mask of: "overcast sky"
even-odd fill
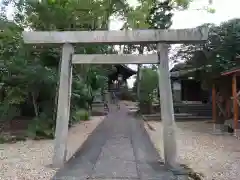
[[[233,18],[240,18],[240,0],[213,0],[213,3],[211,7],[215,9],[217,11],[213,14],[211,14],[203,10],[195,10],[202,8],[208,4],[208,0],[193,0],[195,1],[191,4],[189,9],[185,11],[179,12],[175,12],[173,19],[173,24],[171,28],[177,29],[188,28],[192,28],[200,25],[204,23],[213,23],[218,24],[224,21],[226,21]],[[117,20],[112,20],[110,25],[110,29],[113,30],[119,30],[122,26],[123,22],[121,22]],[[133,6],[137,4],[135,0],[129,0],[129,3]],[[13,11],[13,8],[9,8],[8,13],[8,14],[10,18]],[[133,79],[131,78],[128,82],[129,86],[131,87],[133,83]],[[136,65],[130,65],[131,68],[136,69]],[[1,3],[2,0],[0,0]]]

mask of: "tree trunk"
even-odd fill
[[[35,116],[38,117],[39,117],[38,105],[37,105],[35,93],[33,92],[31,92],[32,100],[32,101],[34,108]]]

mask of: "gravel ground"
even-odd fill
[[[18,142],[14,144],[0,144],[0,180],[44,180],[48,180],[52,178],[56,171],[57,170],[52,169],[51,167],[53,152],[53,140],[42,140],[38,141],[29,140],[22,142]],[[74,154],[87,138],[90,133],[96,128],[99,123],[103,120],[104,116],[98,117],[91,117],[91,120],[77,124],[72,128],[70,129],[68,139],[68,149],[67,160]]]
[[[204,122],[199,122],[189,121],[187,122],[177,122],[176,134],[178,149],[178,162],[182,164],[186,164],[196,172],[201,172],[205,177],[202,179],[207,180],[240,180],[240,141],[234,137],[229,135],[212,135],[212,124]],[[150,121],[150,122],[145,123],[145,127],[157,149],[160,151],[162,144],[162,137],[161,133],[162,131],[162,127],[161,122]],[[149,128],[149,125],[155,129]],[[162,155],[162,152],[159,153]]]

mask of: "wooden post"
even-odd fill
[[[226,114],[227,118],[230,118],[231,116],[231,110],[230,103],[230,99],[227,99],[226,102]]]
[[[237,87],[236,74],[233,74],[232,79],[232,88],[233,104],[233,110],[234,108],[233,112],[234,128],[235,132],[237,131],[238,127],[238,114],[239,116],[238,110],[238,106],[237,97],[238,99],[237,91]]]
[[[158,57],[160,63],[158,72],[159,74],[159,86],[160,94],[161,114],[161,118],[163,125],[163,137],[164,153],[164,157],[165,163],[168,167],[173,168],[177,167],[176,166],[176,148],[175,127],[175,123],[173,106],[173,102],[171,84],[170,79],[169,68],[168,49],[169,45],[165,44],[162,44],[158,43],[157,45]]]
[[[212,113],[213,123],[215,124],[217,120],[217,114],[216,99],[216,86],[214,83],[212,86]]]
[[[67,150],[66,152],[67,144],[68,130],[70,105],[70,101],[71,81],[71,72],[72,74],[71,65],[71,57],[74,51],[73,45],[69,44],[64,44],[62,49],[61,68],[60,75],[59,90],[58,103],[57,114],[56,125],[55,136],[54,149],[53,166],[56,168],[62,167],[64,164],[66,156]]]

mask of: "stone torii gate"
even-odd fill
[[[63,166],[66,158],[66,149],[67,141],[70,106],[72,75],[72,64],[159,64],[159,83],[161,106],[161,119],[163,123],[163,133],[164,155],[165,164],[171,167],[174,167],[176,162],[176,143],[174,129],[174,116],[172,95],[169,72],[169,64],[168,54],[169,44],[184,43],[197,43],[208,40],[208,28],[201,28],[199,29],[162,30],[158,30],[106,31],[62,31],[64,32],[47,31],[23,32],[23,37],[26,44],[62,44],[61,70],[60,77],[58,102],[54,149],[53,166],[55,167],[59,167]],[[90,54],[86,55],[78,54],[74,54],[74,48],[72,44],[134,44],[150,43],[157,43],[157,54],[145,55],[117,54],[106,55],[96,54]]]

